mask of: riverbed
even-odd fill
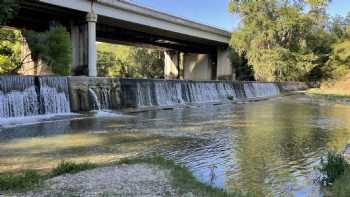
[[[0,127],[0,172],[17,172],[28,169],[48,170],[64,159],[78,162],[87,161],[102,164],[107,164],[124,158],[151,155],[160,155],[184,165],[191,170],[200,181],[231,191],[237,190],[253,192],[260,196],[279,196],[283,195],[304,196],[322,196],[318,184],[313,181],[318,175],[315,168],[319,163],[321,157],[329,150],[340,150],[346,144],[350,142],[350,106],[321,101],[302,94],[280,97],[263,101],[237,104],[207,104],[160,110],[153,110],[135,113],[119,113],[112,112],[95,115],[74,116],[70,118],[39,123],[5,127]]]

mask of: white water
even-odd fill
[[[234,82],[230,81],[212,82],[177,81],[157,80],[141,80],[137,81],[135,80],[136,85],[135,86],[136,103],[138,107],[155,106],[165,106],[192,103],[227,102],[231,100],[239,101],[251,99],[257,99],[273,97],[279,95],[280,91],[277,85],[273,83],[245,82]]]
[[[38,77],[38,83],[35,83],[35,77],[29,76],[2,76],[0,79],[0,119],[4,119],[36,116],[37,115],[70,113],[67,78],[63,77]]]
[[[99,87],[94,89],[92,88],[88,88],[90,100],[92,104],[92,109],[100,111],[105,110],[111,109],[112,107],[112,101],[111,90],[107,88],[103,87]]]
[[[42,109],[42,113],[45,114],[49,114],[68,113],[70,112],[70,108],[68,92],[68,83],[66,78],[64,77],[41,77],[39,78],[40,84],[40,102]]]
[[[37,115],[39,112],[39,107],[37,99],[37,94],[34,86],[27,88],[22,91],[18,91],[16,90],[9,92],[5,93],[1,91],[0,92],[0,117],[5,118],[15,117],[30,116]]]

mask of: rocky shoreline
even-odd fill
[[[30,192],[12,195],[8,196],[17,197],[48,197],[71,196],[82,196],[86,197],[105,196],[141,196],[145,197],[170,196],[183,196],[178,193],[176,188],[171,184],[170,171],[151,164],[133,164],[127,165],[121,165],[98,168],[81,172],[76,174],[68,174],[50,179],[45,181],[42,187]],[[190,193],[184,196],[194,196]]]

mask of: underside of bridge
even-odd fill
[[[27,30],[44,31],[57,24],[64,25],[71,34],[72,48],[72,75],[81,75],[85,69],[90,76],[96,76],[96,41],[118,44],[124,44],[145,47],[154,47],[164,51],[165,56],[164,61],[165,64],[164,71],[165,78],[172,79],[178,79],[180,59],[184,68],[184,79],[195,80],[228,79],[234,79],[234,70],[229,60],[228,45],[229,36],[227,32],[188,21],[183,22],[181,18],[173,18],[169,15],[121,1],[109,0],[103,0],[97,1],[94,6],[90,1],[84,0],[67,0],[63,1],[55,0],[43,0],[39,1],[25,0],[21,0],[21,8],[17,17],[8,25]],[[125,19],[112,16],[123,16],[124,11],[126,14]],[[149,22],[156,19],[160,21],[154,21],[154,26]],[[164,28],[155,26],[159,24],[164,25]],[[183,54],[183,58],[179,58],[179,53]],[[153,14],[146,16],[147,11]],[[84,10],[87,5],[88,11]]]

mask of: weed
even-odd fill
[[[82,163],[77,164],[72,162],[63,161],[55,168],[54,168],[50,174],[50,176],[54,177],[57,176],[64,174],[68,174],[66,173],[73,174],[82,171],[92,169],[97,167],[97,165],[88,162]]]

